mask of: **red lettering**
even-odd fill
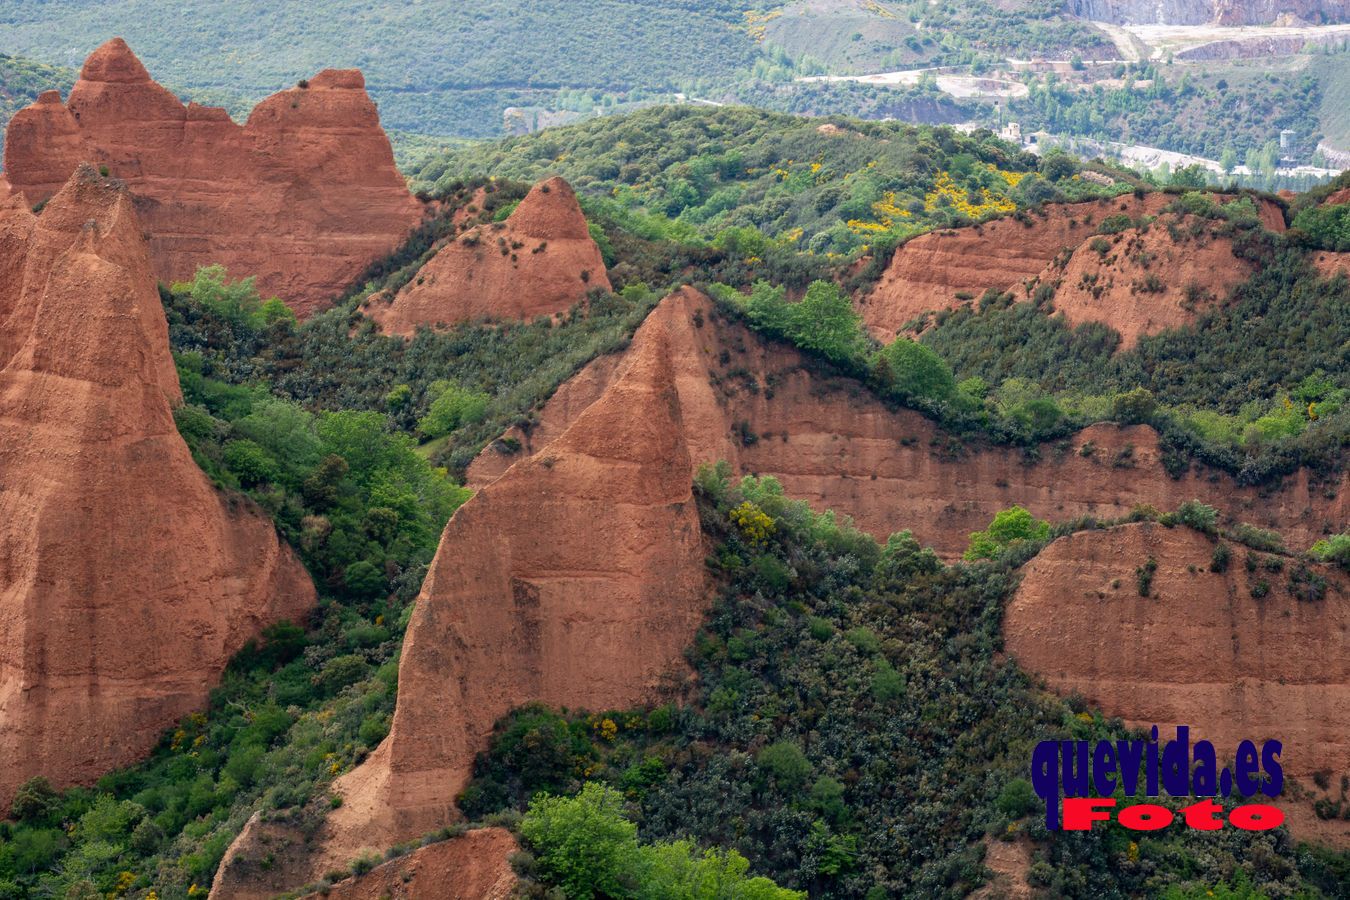
[[[1152,831],[1164,828],[1171,824],[1174,819],[1173,813],[1165,807],[1157,804],[1138,804],[1121,809],[1116,820],[1124,827],[1134,830]]]
[[[1205,799],[1182,809],[1187,827],[1199,830],[1221,830],[1224,824],[1222,818],[1216,818],[1223,813],[1223,807],[1212,799]]]
[[[1063,830],[1091,830],[1092,821],[1109,821],[1110,813],[1103,811],[1098,811],[1096,807],[1114,808],[1116,801],[1111,798],[1063,798]]]
[[[1240,829],[1251,831],[1258,831],[1269,830],[1277,827],[1283,823],[1285,818],[1283,812],[1275,806],[1263,804],[1248,804],[1234,808],[1229,815],[1228,821]]]

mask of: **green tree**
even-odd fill
[[[912,398],[924,398],[942,401],[952,398],[956,392],[956,382],[951,368],[936,352],[922,344],[904,337],[899,337],[881,352],[889,371],[892,389],[902,396]]]
[[[14,818],[22,822],[34,822],[43,820],[53,811],[59,799],[58,795],[48,779],[42,776],[37,776],[22,784],[17,791],[11,805],[11,813]]]
[[[446,381],[436,381],[427,392],[433,398],[427,413],[418,423],[418,430],[428,438],[437,438],[447,434],[459,427],[481,421],[486,414],[489,398],[486,394],[468,390]]]
[[[219,264],[198,268],[193,281],[175,283],[171,289],[176,293],[186,293],[195,301],[225,319],[257,329],[266,327],[278,322],[296,323],[295,314],[278,298],[262,301],[255,288],[255,278],[251,277],[231,282],[224,267]]]
[[[802,300],[790,307],[789,335],[798,346],[817,353],[836,363],[845,364],[858,361],[865,350],[866,340],[861,318],[850,300],[836,284],[824,281],[815,281],[809,286]]]
[[[791,740],[781,740],[763,748],[759,753],[756,760],[761,769],[773,778],[780,788],[786,792],[791,793],[803,787],[812,772],[812,765],[798,745]]]
[[[364,560],[360,560],[348,566],[344,574],[344,582],[348,590],[353,596],[363,599],[372,599],[387,589],[387,582],[383,573],[371,562]]]
[[[569,898],[626,897],[631,891],[622,876],[633,868],[638,856],[637,828],[622,815],[623,796],[617,791],[597,783],[587,783],[576,798],[554,797],[543,793],[532,800],[520,826],[521,834],[536,852],[541,873],[550,881],[561,887]]]
[[[968,560],[989,559],[1005,548],[1022,541],[1042,541],[1049,537],[1050,526],[1048,522],[1037,519],[1021,506],[1013,506],[997,513],[987,529],[970,535],[970,545],[963,557]]]
[[[1322,561],[1337,565],[1350,572],[1350,534],[1337,534],[1317,541],[1309,551],[1312,556]]]

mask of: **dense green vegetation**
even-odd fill
[[[521,835],[538,856],[516,861],[519,867],[562,889],[567,896],[589,900],[594,897],[663,900],[679,897],[726,898],[730,900],[804,900],[805,894],[778,888],[768,879],[748,875],[748,863],[738,852],[700,851],[688,840],[654,844],[639,844],[636,826],[623,815],[623,796],[618,790],[590,783],[574,798],[536,796],[520,825]]]
[[[1230,168],[1243,163],[1253,170],[1272,168],[1279,157],[1278,140],[1281,129],[1295,130],[1299,146],[1293,150],[1298,159],[1310,158],[1321,135],[1318,120],[1322,86],[1314,75],[1263,71],[1208,73],[1187,70],[1179,76],[1158,64],[1122,64],[1116,74],[1123,84],[1115,88],[1095,86],[1088,90],[1050,75],[1032,85],[1029,97],[1010,103],[1011,114],[1026,128],[1043,129],[1055,133],[1154,146],[1222,161]]]
[[[672,220],[664,236],[687,242],[699,238],[716,241],[730,229],[750,228],[787,246],[822,255],[846,253],[879,241],[893,241],[929,228],[987,218],[1022,206],[1065,196],[1094,196],[1104,190],[1086,182],[1064,178],[1050,182],[1036,174],[1040,161],[981,131],[967,136],[949,129],[844,119],[812,120],[742,108],[660,107],[617,118],[606,118],[453,153],[415,173],[418,182],[443,188],[462,178],[490,174],[533,182],[546,174],[562,174],[589,200],[588,211],[613,207]]]
[[[1101,324],[1072,328],[1052,314],[1054,290],[1048,285],[1028,304],[991,291],[979,301],[940,315],[919,344],[903,336],[884,348],[867,335],[850,301],[834,283],[816,282],[794,303],[783,288],[761,281],[745,292],[717,283],[706,287],[725,309],[765,335],[787,340],[835,368],[866,382],[880,397],[923,411],[960,439],[1018,444],[1034,455],[1036,443],[1068,435],[1091,422],[1149,423],[1161,431],[1167,469],[1179,477],[1194,459],[1234,474],[1242,484],[1266,484],[1307,465],[1329,476],[1341,471],[1350,434],[1350,352],[1343,338],[1350,326],[1350,285],[1343,279],[1323,280],[1309,263],[1297,232],[1285,238],[1261,229],[1252,204],[1241,200],[1219,207],[1202,194],[1181,194],[1172,208],[1192,218],[1163,218],[1148,227],[1202,226],[1234,240],[1238,255],[1256,262],[1257,275],[1236,290],[1233,302],[1204,313],[1195,326],[1144,338],[1130,351],[1118,352],[1119,336]]]
[[[381,335],[364,317],[352,317],[355,299],[300,326],[289,316],[269,321],[249,283],[222,290],[221,271],[203,271],[208,290],[181,285],[164,294],[173,347],[204,376],[241,386],[235,390],[262,391],[314,413],[365,413],[368,421],[412,437],[441,439],[434,447],[438,460],[458,478],[478,451],[512,424],[524,423],[560,383],[596,356],[619,349],[659,297],[640,284],[630,285],[617,295],[598,295],[586,309],[579,308],[555,325],[546,320],[516,323],[469,323],[444,332],[421,331],[412,341]],[[412,239],[401,255],[376,268],[365,291],[381,286],[396,287],[407,281],[427,254],[436,233],[448,224],[448,216]],[[490,219],[500,203],[521,197],[524,186],[495,190],[482,213]],[[251,312],[210,300],[215,293],[252,295]],[[471,410],[451,409],[451,398],[473,397]]]
[[[1342,278],[1323,280],[1309,263],[1297,232],[1284,237],[1260,229],[1246,204],[1229,204],[1223,212],[1211,207],[1207,211],[1234,240],[1236,254],[1257,264],[1255,277],[1237,288],[1232,302],[1204,312],[1195,326],[1143,338],[1133,350],[1117,353],[1118,337],[1102,325],[1071,327],[1053,314],[1053,292],[1040,293],[1036,304],[1015,304],[993,293],[973,305],[942,315],[922,339],[964,379],[978,378],[995,405],[1006,405],[1009,396],[1054,399],[1062,416],[1148,421],[1160,427],[1168,444],[1257,483],[1307,464],[1339,472],[1350,431],[1350,412],[1345,403],[1350,386],[1350,355],[1344,337],[1350,327],[1350,285]],[[1111,392],[1146,391],[1149,402],[1141,409],[1121,410]],[[1181,201],[1189,208],[1205,210],[1203,198],[1187,194]]]
[[[704,527],[716,543],[708,561],[720,585],[714,607],[688,655],[696,671],[692,703],[644,710],[562,714],[531,706],[504,719],[461,802],[472,814],[523,806],[539,791],[616,802],[620,792],[643,840],[691,840],[740,852],[755,871],[818,897],[958,897],[984,880],[981,841],[1034,837],[1032,885],[1056,897],[1156,896],[1171,888],[1193,897],[1244,883],[1271,897],[1305,889],[1309,896],[1334,896],[1345,887],[1335,859],[1294,847],[1284,831],[1248,835],[1171,829],[1148,834],[1111,827],[1090,834],[1046,833],[1037,801],[1023,777],[1032,745],[1042,739],[1100,739],[1125,733],[1118,723],[1037,690],[999,651],[1002,609],[1016,581],[1015,567],[1044,545],[1049,529],[1034,528],[986,562],[946,567],[903,532],[881,545],[836,519],[785,498],[772,478],[731,481],[724,466],[703,470],[697,481]],[[1164,527],[1184,527],[1177,518],[1205,525],[1207,508],[1193,503],[1187,515],[1167,518]]]

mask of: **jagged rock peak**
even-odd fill
[[[96,49],[86,60],[81,70],[80,78],[86,81],[125,84],[148,83],[151,79],[148,71],[122,37],[114,37]]]
[[[565,239],[585,240],[589,238],[588,226],[574,191],[568,182],[561,177],[555,176],[534,186],[510,217],[511,223],[522,233],[535,237],[558,240]]]

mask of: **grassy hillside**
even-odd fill
[[[1066,59],[1075,54],[1088,58],[1113,56],[1113,46],[1098,29],[1063,15],[1064,4],[1045,0],[1014,0],[1000,3],[987,0],[907,0],[800,0],[775,10],[764,23],[766,41],[784,48],[794,58],[808,58],[824,63],[834,73],[861,73],[936,65],[959,65],[1011,55],[1023,58],[1038,56]]]
[[[1315,61],[1313,71],[1317,74],[1322,88],[1319,125],[1326,139],[1333,147],[1343,150],[1350,150],[1350,52],[1322,56]]]

